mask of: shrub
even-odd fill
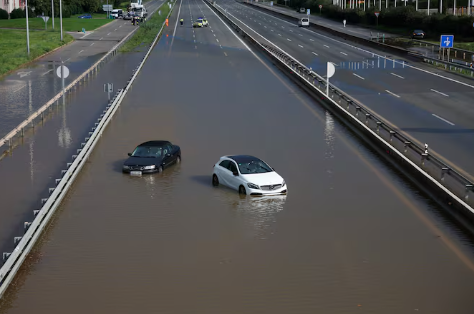
[[[8,19],[8,12],[5,10],[0,8],[0,19]]]
[[[18,8],[11,11],[10,16],[11,19],[23,18],[27,17],[23,9]]]

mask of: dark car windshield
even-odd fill
[[[271,172],[273,171],[271,167],[270,167],[264,162],[260,160],[255,160],[250,162],[244,163],[239,163],[238,166],[241,174],[251,174],[264,173]]]
[[[132,157],[144,157],[142,158],[151,157],[155,158],[157,157],[161,157],[162,155],[162,147],[152,147],[144,146],[140,146],[135,149],[136,150],[132,153]]]
[[[413,32],[418,33],[423,33],[423,31],[421,30],[416,30]]]

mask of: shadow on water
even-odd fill
[[[199,175],[197,176],[191,176],[191,179],[196,182],[206,186],[212,186],[211,183],[212,180],[211,175]]]
[[[463,128],[455,129],[450,129],[430,128],[401,128],[402,131],[413,132],[424,133],[453,134],[474,134],[474,129],[461,129]]]

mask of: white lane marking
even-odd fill
[[[364,80],[366,79],[354,73],[353,74],[353,75],[363,80]]]
[[[304,48],[302,45],[298,45],[299,47]]]
[[[216,41],[219,42],[219,41],[216,37]]]
[[[290,32],[293,32],[293,30],[290,30]]]
[[[195,35],[193,33],[193,38],[195,38]]]
[[[43,76],[51,72],[52,71],[54,70],[52,69],[40,75]],[[25,84],[25,86],[26,86],[26,85]],[[22,86],[22,88],[23,88],[23,87]]]
[[[386,92],[398,98],[400,98],[400,96],[393,93],[388,90],[385,90]]]
[[[107,35],[107,36],[110,35],[110,31]]]
[[[71,57],[67,59],[64,61],[65,62],[69,61]]]
[[[117,29],[113,30],[116,31],[117,31]]]
[[[314,41],[314,39],[310,39],[310,41]]]
[[[448,97],[450,96],[446,94],[433,89],[430,90],[436,93],[440,94],[446,97]]]
[[[455,125],[455,124],[435,114],[432,114],[433,116],[453,126]]]
[[[291,41],[291,39],[287,38],[288,41]]]
[[[340,53],[342,54],[346,56],[347,56],[347,53],[341,52]]]
[[[96,43],[91,43],[90,47],[91,46],[92,46]]]
[[[318,56],[318,54],[314,52],[311,52],[315,55]]]
[[[174,40],[177,27],[178,23],[178,19],[176,19],[175,27],[174,28],[172,40],[170,46],[170,51],[171,53],[171,49],[173,45]],[[178,18],[180,15],[180,11],[182,3],[182,2],[181,0],[180,5],[178,11]],[[193,35],[194,33],[194,28],[193,30]],[[193,36],[194,38],[194,35]]]
[[[267,28],[267,26],[264,26],[264,28]]]
[[[273,32],[275,30],[272,29],[271,31]]]
[[[301,34],[299,34],[299,36],[304,36]]]
[[[215,33],[214,35],[213,33],[214,37],[216,37]]]
[[[220,45],[220,48],[223,49],[222,45]]]
[[[104,39],[103,38],[103,37],[99,39],[100,40]]]
[[[83,52],[85,50],[81,50],[80,52],[79,50],[79,54]]]
[[[279,34],[277,35],[281,36],[283,35]]]
[[[323,45],[327,48],[331,48],[327,45]]]
[[[390,74],[400,78],[403,79],[405,78],[401,76],[394,73],[390,73]]]
[[[124,25],[120,25],[119,28],[120,28]]]

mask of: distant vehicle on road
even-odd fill
[[[129,158],[124,163],[122,169],[123,173],[128,173],[132,175],[141,175],[147,173],[153,173],[157,172],[161,173],[166,168],[173,164],[181,162],[181,151],[179,146],[175,145],[168,141],[158,140],[153,141],[148,141],[137,146],[133,152],[128,154]]]
[[[200,17],[196,20],[200,22],[201,22],[203,26],[207,27],[209,24],[207,20],[207,19]]]
[[[203,20],[198,20],[200,19],[196,20],[197,21],[193,23],[193,28],[200,27],[204,27]]]
[[[123,11],[120,9],[115,9],[111,11],[111,15],[116,19],[121,18],[119,17],[123,17]]]
[[[306,9],[304,8],[299,8],[299,10],[298,8],[296,12],[302,13],[306,13]]]
[[[123,19],[126,20],[130,20],[134,17],[134,13],[133,12],[129,12],[123,16]]]
[[[91,14],[83,14],[85,15],[78,16],[78,18],[83,19],[92,19],[92,18]]]
[[[287,186],[284,180],[273,168],[257,157],[245,155],[236,155],[232,156],[224,156],[214,165],[212,177],[212,182],[213,186],[217,186],[221,184],[237,191],[241,194],[250,195],[279,195],[287,193]]]
[[[301,18],[298,23],[298,26],[301,27],[309,27],[309,18]]]
[[[425,32],[422,30],[414,30],[412,35],[412,39],[424,39],[425,35]]]

